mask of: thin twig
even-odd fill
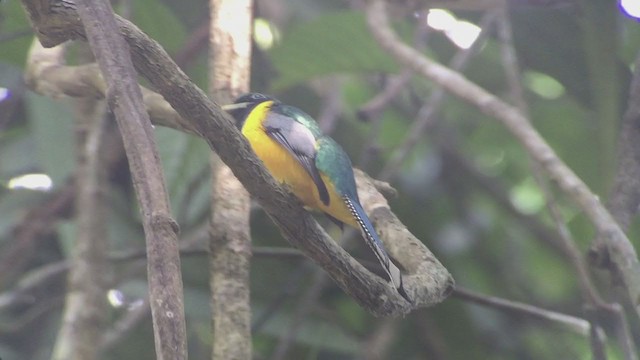
[[[391,155],[389,160],[378,176],[379,179],[389,181],[397,172],[400,167],[411,151],[422,138],[425,131],[432,126],[436,115],[447,96],[444,87],[440,86],[433,90],[429,98],[421,108],[416,116],[416,120],[409,130],[403,143],[395,149]],[[475,42],[469,48],[459,50],[451,60],[450,66],[453,71],[463,71],[471,59],[484,44],[497,17],[496,11],[490,11],[485,14],[481,20],[479,25],[482,30]]]
[[[413,72],[409,69],[403,69],[399,75],[390,77],[386,83],[385,88],[358,111],[358,117],[368,123],[370,128],[360,155],[357,165],[360,169],[367,170],[371,162],[379,155],[380,147],[380,138],[383,122],[382,112],[387,105],[400,94],[401,90],[405,89],[412,78]],[[413,38],[416,49],[425,50],[427,41],[431,28],[427,25],[426,21],[419,21],[414,32]],[[417,19],[425,20],[427,11],[420,11]]]
[[[525,315],[529,317],[561,325],[567,329],[586,337],[590,336],[591,324],[586,320],[576,317],[544,309],[528,304],[480,294],[457,286],[452,295],[463,300],[517,314]],[[599,337],[605,337],[604,333],[599,329]]]
[[[537,163],[532,163],[532,173],[545,198],[547,208],[557,230],[558,237],[555,239],[560,240],[560,244],[565,250],[564,252],[575,270],[581,290],[586,302],[590,305],[596,307],[604,304],[602,298],[591,281],[587,268],[580,251],[572,237],[553,195],[541,173],[542,170]],[[503,63],[509,86],[509,92],[520,111],[528,117],[528,107],[524,95],[523,87],[520,78],[520,71],[512,42],[511,31],[511,27],[506,9],[502,9],[499,21],[498,32],[501,43],[501,48]]]
[[[64,276],[69,269],[71,265],[70,261],[66,260],[48,264],[43,266],[28,273],[28,275],[20,279],[17,286],[0,294],[0,311],[15,306],[33,303],[34,299],[32,293],[37,292],[37,289],[52,283],[56,278]],[[280,247],[254,247],[251,251],[254,257],[263,258],[275,258],[285,260],[301,260],[305,259],[304,254],[298,250],[290,248]],[[124,263],[137,260],[146,259],[146,251],[143,249],[113,253],[108,255],[107,258],[110,262],[117,263]],[[208,256],[209,250],[201,246],[186,246],[181,248],[180,253],[181,257],[201,257]],[[360,260],[367,265],[375,265],[375,262],[368,263]]]
[[[499,120],[523,146],[528,153],[575,203],[580,207],[595,226],[610,255],[612,275],[619,275],[637,314],[640,313],[640,265],[634,248],[625,234],[600,202],[598,198],[574,172],[564,164],[554,151],[531,125],[526,117],[519,111],[465,78],[460,74],[429,59],[401,41],[390,26],[384,2],[377,0],[369,0],[367,11],[367,19],[370,30],[383,48],[391,53],[399,62],[439,84],[445,89],[478,108],[484,113]]]
[[[501,179],[487,175],[482,171],[466,156],[459,152],[459,146],[456,146],[457,141],[450,136],[444,136],[440,135],[439,138],[443,141],[438,141],[438,146],[445,162],[453,167],[460,177],[471,181],[490,197],[493,201],[511,216],[527,230],[532,234],[534,238],[543,243],[560,256],[567,257],[566,250],[563,246],[558,233],[544,223],[536,216],[524,213],[516,207],[510,197],[506,186]]]
[[[413,72],[405,69],[399,74],[390,76],[386,81],[384,88],[377,95],[372,98],[365,104],[360,107],[357,112],[357,116],[362,120],[368,122],[380,116],[381,113],[389,104],[406,86],[412,78]]]
[[[545,195],[547,207],[558,231],[559,237],[569,260],[576,272],[581,291],[586,303],[585,308],[589,311],[593,309],[612,318],[616,328],[616,337],[627,360],[634,360],[638,358],[624,312],[618,304],[606,304],[592,282],[583,256],[564,221],[556,202],[551,192],[542,176],[542,172],[538,164],[533,163],[533,173],[537,183]],[[506,9],[503,9],[498,33],[502,41],[503,61],[510,87],[510,91],[514,96],[515,102],[522,113],[528,115],[528,110],[524,96],[523,86],[520,80],[520,73],[511,36],[511,26]],[[596,335],[597,331],[591,331],[591,339],[594,359],[607,359],[602,338]],[[590,318],[593,327],[598,328],[599,321]]]

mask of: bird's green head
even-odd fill
[[[241,128],[243,123],[248,115],[256,106],[264,102],[269,101],[277,102],[279,101],[270,96],[259,93],[248,93],[243,95],[242,95],[235,100],[233,104],[225,105],[222,106],[222,109],[226,111],[233,116],[236,121],[236,125]]]

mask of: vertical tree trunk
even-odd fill
[[[214,155],[212,159],[213,170],[211,236],[210,241],[210,281],[213,336],[212,359],[224,360],[229,359],[248,360],[252,358],[250,323],[251,316],[249,283],[251,248],[249,224],[250,199],[248,193],[234,176],[229,168]],[[226,103],[249,88],[252,20],[252,0],[211,0],[210,5],[211,16],[210,41],[210,83],[211,95],[217,102]]]
[[[76,234],[68,280],[68,285],[62,326],[58,334],[52,357],[55,360],[88,360],[100,358],[98,344],[105,322],[106,306],[106,271],[107,231],[104,219],[106,212],[104,192],[107,185],[104,161],[104,140],[107,127],[104,103],[90,98],[85,98],[77,101],[76,127],[79,140],[77,148],[79,153],[77,171],[75,179],[78,191],[76,201]]]

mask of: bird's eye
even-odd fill
[[[251,96],[253,98],[251,99],[258,100],[263,100],[267,98],[265,95],[257,93],[256,93]]]

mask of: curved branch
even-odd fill
[[[554,151],[531,125],[526,117],[519,111],[470,81],[460,74],[430,59],[401,41],[391,28],[384,3],[380,0],[369,0],[367,10],[367,20],[370,30],[381,46],[402,64],[438,84],[448,91],[475,106],[486,115],[498,119],[523,146],[528,153],[586,215],[596,228],[601,241],[605,244],[611,263],[610,271],[615,276],[619,276],[637,313],[640,313],[640,265],[635,250],[626,235],[615,221],[596,195],[592,193],[585,183],[560,159]]]
[[[361,170],[355,169],[355,174],[359,196],[376,229],[383,240],[385,247],[391,256],[399,261],[410,275],[404,278],[405,284],[409,284],[408,294],[412,298],[423,299],[429,302],[437,303],[443,294],[436,290],[445,289],[446,297],[454,287],[453,279],[447,274],[442,272],[443,267],[437,259],[423,243],[413,235],[391,210],[387,201],[376,188],[379,182],[371,178]],[[418,286],[418,284],[427,284],[435,282],[436,286]]]
[[[44,48],[38,40],[34,39],[28,53],[24,77],[27,86],[35,92],[56,99],[66,96],[71,97],[95,97],[101,99],[106,98],[106,84],[97,64],[95,63],[73,66],[64,65],[62,53],[62,45],[49,48]],[[175,111],[164,99],[161,95],[141,86],[143,101],[150,117],[155,125],[168,127],[191,134],[197,134],[192,124],[186,121],[180,116]]]
[[[193,129],[204,138],[230,168],[249,192],[261,205],[281,230],[285,238],[326,270],[341,288],[372,314],[379,316],[405,314],[417,307],[433,305],[446,297],[452,285],[451,276],[440,263],[427,261],[419,266],[409,265],[419,263],[425,259],[415,257],[413,251],[390,252],[407,270],[416,269],[421,273],[410,273],[405,283],[408,292],[415,295],[413,305],[407,302],[384,280],[368,271],[331,239],[290,193],[282,189],[269,175],[227,115],[190,81],[158,44],[128,21],[118,18],[120,29],[129,45],[134,63],[139,71],[158,91]],[[63,41],[83,37],[83,29],[77,18],[73,3],[65,1],[28,1],[23,1],[41,41],[46,46],[54,46]],[[413,245],[405,238],[391,239],[382,234],[386,246],[411,249]],[[425,299],[420,294],[429,294]]]

